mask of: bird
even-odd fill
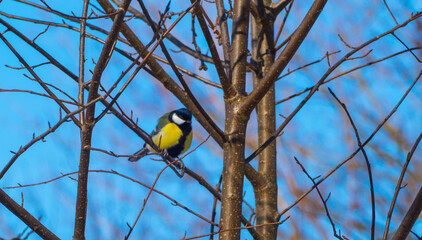
[[[151,134],[151,137],[155,145],[156,145],[161,149],[165,151],[165,153],[174,158],[175,158],[184,153],[190,148],[192,141],[193,136],[192,129],[192,114],[187,108],[181,108],[165,114],[159,118],[158,122],[155,128]],[[128,160],[134,162],[145,156],[150,152],[156,152],[149,144],[145,143],[142,148],[131,156]]]

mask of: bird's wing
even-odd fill
[[[166,114],[159,118],[158,122],[156,126],[156,127],[151,134],[152,137],[156,135],[163,127],[169,123],[170,123],[169,118],[168,120],[169,113]]]

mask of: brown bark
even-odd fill
[[[256,208],[256,224],[258,225],[277,222],[278,218],[277,203],[277,175],[276,142],[274,141],[258,155],[258,172],[264,180],[262,184],[253,184],[254,188]],[[251,32],[252,38],[252,60],[259,72],[253,74],[253,78],[254,86],[259,85],[261,79],[268,71],[274,62],[274,34],[274,21],[268,17],[266,10],[271,5],[271,1],[259,1],[257,7],[258,15],[252,18]],[[265,141],[271,137],[276,130],[275,123],[275,90],[273,85],[257,106],[256,111],[258,126],[258,146],[262,145]],[[257,232],[265,239],[277,239],[277,224],[270,224],[261,227],[257,227]]]

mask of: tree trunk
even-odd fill
[[[221,216],[220,221],[220,231],[225,231],[220,234],[220,240],[234,240],[240,238],[240,229],[227,231],[226,230],[240,227],[242,212],[243,188],[244,171],[245,165],[244,158],[246,125],[247,121],[239,119],[234,113],[233,111],[229,111],[227,116],[230,116],[226,119],[233,119],[226,122],[226,132],[228,140],[224,145],[224,161],[222,179],[223,179],[222,186]]]
[[[232,37],[231,56],[232,84],[236,94],[229,99],[225,99],[225,129],[226,141],[223,146],[224,150],[224,158],[222,180],[222,195],[220,225],[220,240],[235,240],[240,239],[240,229],[227,231],[226,230],[240,227],[242,214],[243,184],[245,168],[245,155],[244,157],[246,129],[250,114],[250,112],[243,111],[239,111],[239,105],[245,96],[246,71],[246,67],[248,51],[249,17],[249,0],[235,0],[233,7],[233,22]]]
[[[277,176],[276,171],[277,167],[276,160],[276,142],[274,141],[258,155],[258,171],[264,179],[264,184],[256,185],[254,187],[256,207],[256,224],[258,225],[276,222],[278,214],[277,207]],[[254,86],[258,85],[263,75],[265,75],[274,62],[274,33],[273,19],[269,19],[270,14],[266,14],[266,6],[270,7],[271,1],[258,2],[258,10],[260,17],[252,17],[251,31],[252,41],[252,63],[257,67],[258,72],[253,74],[253,78]],[[258,146],[262,145],[276,131],[275,124],[275,93],[274,84],[257,106],[256,110],[258,126]],[[271,224],[256,228],[257,232],[265,239],[277,239],[277,224]]]

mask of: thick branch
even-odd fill
[[[291,1],[292,0],[278,0],[277,2],[272,4],[272,6],[271,10],[274,15],[278,15]]]
[[[262,226],[257,228],[257,232],[265,239],[272,240],[277,240],[277,231],[278,225],[272,223],[277,222],[278,214],[277,204],[278,200],[277,181],[277,172],[276,143],[274,142],[259,155],[258,168],[258,173],[263,180],[263,184],[256,184],[255,179],[249,179],[253,183],[255,198],[256,224]],[[274,21],[268,14],[267,10],[271,4],[271,0],[258,0],[256,4],[256,8],[258,16],[253,15],[251,23],[252,53],[251,62],[257,67],[258,71],[252,73],[254,86],[259,85],[263,77],[274,63]],[[258,130],[258,145],[262,144],[275,132],[276,128],[275,120],[276,116],[275,109],[275,89],[273,85],[256,107],[256,111]]]
[[[246,0],[239,0],[234,2],[233,17],[232,41],[231,50],[231,61],[232,79],[232,83],[238,95],[245,95],[246,66],[247,62],[248,48],[249,19],[249,11],[250,1]]]
[[[42,238],[48,240],[61,240],[57,236],[48,229],[27,211],[6,194],[3,190],[0,189],[0,202],[7,208],[16,216],[20,219],[35,232]]]
[[[243,188],[245,165],[244,160],[245,142],[246,122],[236,117],[232,111],[227,114],[226,119],[226,131],[230,132],[228,140],[224,145],[224,157],[222,179],[223,179],[220,218],[220,231],[225,231],[220,234],[220,240],[235,240],[240,238],[240,230],[237,228],[240,227],[242,212]]]
[[[224,1],[222,0],[216,0],[216,5],[218,14],[217,19],[220,29],[220,38],[219,42],[221,43],[223,50],[223,54],[225,59],[226,65],[226,74],[229,81],[231,83],[232,75],[230,67],[230,39],[228,31],[227,18],[226,9],[225,11],[224,5]]]
[[[397,183],[391,204],[387,215],[387,219],[384,231],[383,240],[387,239],[388,235],[389,227],[391,218],[394,208],[399,192],[402,187],[402,182],[408,166],[416,149],[420,142],[422,138],[422,133],[421,133],[412,147],[406,158],[405,164],[403,165],[401,173]],[[394,237],[400,236],[405,234],[407,235],[414,223],[413,219],[415,215],[417,210],[419,209],[419,213],[417,213],[416,218],[419,214],[421,210],[422,206],[422,201],[417,202],[415,198],[415,200],[402,222],[400,226]],[[421,198],[421,190],[416,198]],[[395,238],[398,239],[405,239],[406,237],[402,238]],[[400,229],[400,233],[397,233],[399,231]],[[409,229],[409,225],[411,225],[410,227]]]
[[[406,239],[407,236],[411,230],[419,216],[422,210],[422,189],[421,187],[418,193],[408,211],[402,222],[393,237],[392,240],[397,240]]]
[[[245,94],[246,70],[246,59],[248,52],[249,14],[249,0],[234,0],[231,59],[232,79],[232,84],[236,93],[232,98],[225,98],[225,130],[227,137],[227,142],[224,143],[224,157],[222,179],[223,183],[222,188],[222,196],[220,216],[220,231],[224,231],[219,236],[220,240],[233,240],[240,239],[240,227],[242,212],[243,186],[245,167],[244,158],[245,144],[246,128],[249,118],[249,114],[239,114],[238,105]]]

